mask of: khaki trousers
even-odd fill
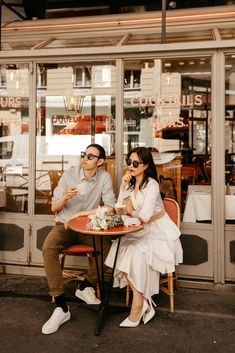
[[[61,295],[64,291],[63,278],[59,256],[64,249],[72,245],[78,244],[82,244],[89,245],[93,246],[92,236],[83,234],[69,230],[65,229],[63,224],[56,224],[53,228],[49,233],[47,237],[44,242],[42,250],[44,259],[44,265],[48,283],[49,291],[50,296],[56,296]],[[88,271],[88,279],[92,282],[97,283],[97,276],[95,262],[94,260],[91,267]],[[105,259],[107,255],[111,245],[111,237],[107,236],[103,236],[103,254]],[[97,251],[100,251],[100,239],[96,238],[96,247]],[[100,255],[99,257],[99,269],[100,267]]]

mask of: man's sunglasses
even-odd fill
[[[131,159],[127,159],[126,162],[127,166],[129,166],[133,165],[134,168],[138,168],[139,164],[143,164],[144,163],[134,160],[133,162]]]
[[[82,159],[83,159],[87,157],[88,160],[93,160],[95,157],[99,159],[100,157],[91,153],[88,153],[88,154],[85,152],[81,152],[81,155],[80,155]]]

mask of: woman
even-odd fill
[[[128,170],[125,174],[122,179],[118,201],[118,205],[122,204],[124,208],[122,212],[137,218],[146,223],[143,230],[122,237],[114,275],[114,282],[113,286],[121,288],[129,284],[133,292],[133,299],[130,314],[120,325],[122,327],[134,327],[138,326],[142,318],[145,324],[154,317],[155,311],[152,305],[151,297],[155,294],[159,293],[159,287],[160,273],[169,273],[174,272],[176,264],[182,263],[182,247],[179,239],[180,233],[178,228],[165,211],[159,188],[156,169],[150,149],[143,147],[137,147],[128,153],[127,160]],[[107,266],[113,267],[117,244],[117,239],[113,243],[105,262]]]

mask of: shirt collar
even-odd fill
[[[79,172],[80,176],[80,180],[82,181],[83,180],[87,180],[85,177],[84,172],[81,166],[80,170],[80,174]],[[92,181],[96,181],[98,177],[99,172],[99,168],[98,170],[97,168],[96,173],[89,181],[94,180]]]

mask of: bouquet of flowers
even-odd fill
[[[120,226],[124,224],[124,223],[121,216],[113,213],[107,212],[107,208],[101,208],[99,207],[95,215],[93,215],[89,216],[90,221],[87,225],[88,229],[97,230],[112,228],[116,226]]]

